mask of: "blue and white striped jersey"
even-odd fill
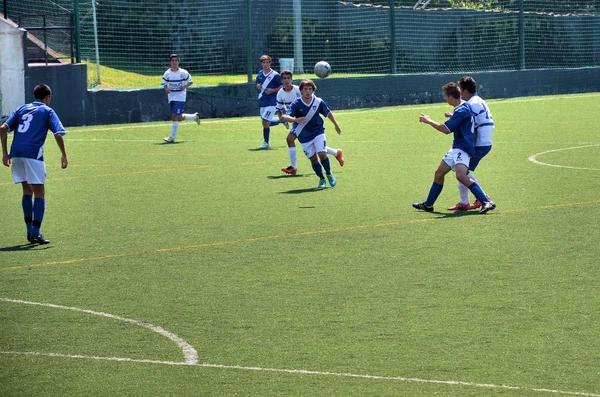
[[[192,78],[188,71],[180,67],[175,73],[170,68],[163,74],[162,83],[163,87],[167,86],[171,92],[168,95],[168,102],[175,101],[185,102],[187,90],[181,90],[180,87],[192,82]]]

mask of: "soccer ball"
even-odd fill
[[[331,71],[331,67],[328,62],[323,61],[319,61],[319,62],[315,64],[314,71],[315,74],[320,78],[326,78],[330,75]]]

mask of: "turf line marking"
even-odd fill
[[[0,351],[0,354],[7,355],[36,356],[65,358],[125,362],[166,365],[175,366],[191,366],[204,368],[225,369],[249,371],[283,373],[305,375],[329,376],[355,378],[377,380],[398,381],[412,383],[421,383],[462,386],[479,388],[530,391],[563,395],[568,395],[590,397],[600,397],[600,394],[589,393],[585,392],[574,392],[541,388],[534,388],[528,389],[516,386],[489,384],[459,381],[426,379],[394,376],[384,376],[363,374],[343,373],[310,370],[288,369],[282,369],[254,366],[250,367],[235,365],[227,365],[204,363],[189,363],[142,359],[135,359],[115,357],[72,355],[53,353],[23,352],[9,351]]]
[[[546,151],[532,155],[527,159],[535,164],[553,167],[582,170],[600,171],[600,169],[594,168],[581,167],[567,166],[547,163],[537,160],[537,157],[546,154],[550,153],[563,151],[577,149],[600,146],[600,144],[590,144],[590,145],[571,147],[564,148],[551,150]]]
[[[143,327],[148,329],[175,342],[182,351],[185,364],[197,364],[198,360],[198,355],[195,349],[183,339],[159,326],[146,322],[127,318],[107,313],[72,307],[65,306],[46,303],[34,302],[0,297],[0,301],[23,304],[47,307],[72,311],[82,313],[105,317]]]
[[[429,222],[437,221],[440,216],[428,218],[387,222],[369,225],[359,225],[330,229],[302,232],[286,235],[274,235],[216,242],[197,244],[185,246],[162,248],[146,251],[140,251],[83,258],[71,259],[8,267],[0,268],[0,271],[5,271],[26,269],[54,265],[61,265],[85,262],[122,257],[136,256],[157,253],[180,251],[211,247],[216,247],[244,243],[249,243],[281,239],[288,239],[297,237],[324,234],[344,232],[366,229],[395,226],[399,226]],[[600,203],[600,200],[590,200],[592,201],[569,203],[552,204],[533,208],[536,209],[552,209],[585,205]],[[530,208],[521,208],[519,209],[511,209],[499,211],[494,211],[494,214],[507,214],[518,213],[533,210]]]

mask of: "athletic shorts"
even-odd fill
[[[34,159],[19,157],[11,158],[12,164],[12,175],[15,183],[27,182],[29,184],[45,184],[46,176],[46,169],[44,161]]]
[[[310,141],[305,143],[301,143],[304,152],[307,158],[309,159],[319,152],[326,152],[326,141],[325,134],[318,134],[314,139]]]
[[[492,147],[493,146],[476,146],[475,149],[474,154],[470,161],[469,165],[469,169],[470,171],[474,171],[477,167],[480,161],[491,151]]]
[[[470,161],[470,157],[467,153],[460,149],[454,148],[448,151],[445,155],[442,160],[454,171],[456,170],[456,164],[464,164],[468,169]]]
[[[271,121],[274,117],[276,113],[276,106],[269,106],[267,107],[260,107],[260,115],[261,119],[269,121]]]
[[[171,113],[171,114],[182,115],[184,110],[185,104],[185,102],[181,101],[172,101],[168,104],[170,105]]]

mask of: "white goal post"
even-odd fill
[[[19,106],[25,103],[25,57],[24,38],[26,34],[25,30],[18,28],[15,24],[8,20],[4,19],[0,19],[0,55],[0,91],[0,120],[4,120],[15,109]]]

